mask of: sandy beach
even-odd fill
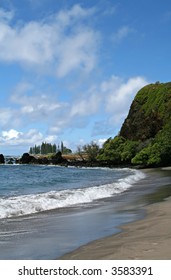
[[[143,170],[144,174],[141,180],[132,181],[132,177],[130,183],[133,182],[131,186],[121,193],[86,204],[82,204],[75,207],[69,207],[45,211],[37,213],[4,219],[0,219],[0,260],[30,260],[83,259],[105,259],[171,259],[171,224],[170,220],[171,202],[171,169],[160,169]],[[33,175],[33,168],[36,168],[36,178],[38,172],[42,173],[42,168],[30,166],[31,170],[24,166],[14,166],[5,166],[9,175],[9,169],[14,173],[20,174],[21,171],[26,171]],[[43,167],[44,172],[46,171],[50,179],[56,171],[56,167],[49,167]],[[63,168],[60,172],[84,172],[84,170],[70,169]],[[110,175],[113,170],[105,170],[105,173]],[[133,179],[137,178],[137,172],[133,172]],[[119,187],[124,185],[124,181],[121,180]],[[97,194],[96,188],[93,194]],[[32,202],[35,203],[35,196]],[[85,179],[87,181],[87,172]],[[118,183],[114,186],[118,187]],[[96,170],[94,171],[98,175]],[[138,179],[140,174],[138,173]]]
[[[144,219],[128,224],[122,227],[123,231],[118,234],[92,242],[68,254],[64,255],[61,259],[74,260],[118,260],[132,260],[130,259],[145,260],[151,259],[154,260],[171,260],[171,197],[161,202],[152,204],[146,207],[147,214]]]

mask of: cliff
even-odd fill
[[[108,139],[104,145],[98,157],[99,160],[104,161],[111,161],[116,164],[135,164],[147,166],[158,166],[171,164],[171,82],[167,83],[159,83],[147,85],[138,92],[131,105],[128,115],[121,128],[119,135],[112,139],[113,138]]]
[[[159,131],[160,131],[169,120],[171,116],[171,83],[161,84],[157,83],[155,84],[151,84],[141,89],[137,94],[132,104],[128,115],[121,128],[120,135],[130,140],[141,140],[143,141],[150,138],[154,138]]]

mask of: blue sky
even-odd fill
[[[145,85],[156,81],[165,82],[170,81],[171,65],[171,2],[167,0],[162,1],[146,0],[117,0],[88,0],[84,1],[68,0],[1,0],[0,5],[0,153],[17,155],[28,151],[29,147],[44,141],[58,144],[62,140],[66,146],[74,150],[79,146],[94,141],[101,144],[108,138],[117,135],[124,120],[127,115],[131,103],[137,91]]]

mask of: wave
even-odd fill
[[[74,189],[70,189],[59,191],[51,191],[46,193],[32,194],[27,195],[15,196],[7,198],[0,198],[0,218],[6,218],[22,216],[59,208],[70,207],[82,204],[90,203],[97,200],[110,197],[118,194],[123,192],[131,187],[135,183],[145,177],[145,174],[140,171],[134,170],[134,174],[130,175],[125,178],[121,179],[114,183],[97,186],[85,188]]]

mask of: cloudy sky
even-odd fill
[[[131,103],[137,91],[145,85],[156,81],[165,82],[170,81],[171,65],[171,0],[156,1],[150,0],[85,0],[79,1],[71,0],[0,0],[0,153],[17,155],[28,151],[29,147],[42,142],[59,143],[61,141],[74,151],[78,145],[82,145],[93,140],[101,143],[106,139],[118,133],[122,123],[128,112]]]

